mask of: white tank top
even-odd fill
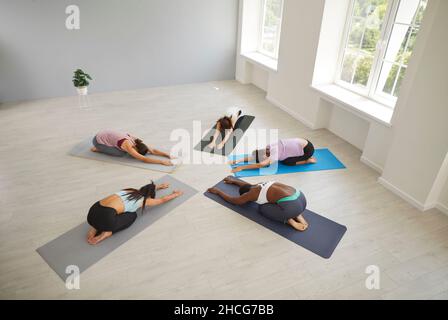
[[[276,181],[268,181],[270,182],[266,182],[260,183],[257,185],[261,187],[261,189],[258,198],[255,202],[259,204],[264,204],[269,202],[267,198],[267,193],[269,189],[275,182]]]

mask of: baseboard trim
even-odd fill
[[[241,78],[236,76],[235,79],[235,80],[244,85],[251,83],[246,81],[245,81]]]
[[[448,215],[448,206],[443,205],[445,204],[438,203],[437,205],[436,203],[436,208],[442,212],[443,213]]]
[[[360,159],[360,161],[374,170],[381,174],[383,171],[383,167],[373,161],[372,161],[367,158],[363,156]]]
[[[297,120],[309,128],[313,130],[315,129],[315,127],[313,123],[312,123],[296,112],[293,111],[273,98],[267,94],[266,99],[267,100],[275,106],[284,111]]]
[[[429,206],[429,207],[425,205],[408,194],[395,186],[386,180],[382,177],[378,177],[378,182],[387,189],[395,194],[405,200],[418,209],[422,211],[425,211],[433,208],[435,206]]]

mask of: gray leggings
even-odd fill
[[[95,147],[99,152],[113,156],[121,157],[127,154],[125,151],[120,150],[117,148],[113,147],[98,143],[95,136],[92,141],[92,142]]]
[[[266,203],[259,206],[259,210],[260,214],[270,219],[280,222],[286,223],[288,219],[290,219],[298,216],[304,212],[307,204],[305,196],[301,192],[299,196],[296,200],[282,202],[274,204],[272,203]]]

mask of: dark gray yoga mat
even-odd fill
[[[309,224],[308,230],[301,232],[297,231],[287,224],[277,222],[264,217],[258,211],[258,203],[251,202],[241,206],[234,205],[227,202],[217,195],[205,191],[204,195],[209,198],[232,210],[280,235],[310,251],[326,259],[329,259],[348,228],[344,226],[308,210],[302,214]],[[222,181],[214,186],[232,196],[238,196],[238,187],[234,185],[226,184]]]
[[[235,148],[243,136],[246,131],[254,120],[256,117],[248,115],[244,115],[239,119],[238,119],[236,124],[235,129],[229,139],[226,143],[223,148],[219,150],[215,148],[211,149],[207,147],[210,142],[211,137],[214,135],[216,128],[216,123],[214,126],[202,139],[195,147],[194,149],[199,151],[208,152],[214,154],[223,155],[228,156]],[[220,143],[221,139],[219,136],[216,143]]]
[[[199,191],[167,175],[154,182],[157,184],[169,183],[170,187],[168,189],[157,191],[157,197],[169,194],[174,190],[181,190],[185,193],[178,198],[159,206],[146,209],[144,215],[139,209],[137,220],[128,228],[113,235],[113,236],[94,246],[88,244],[86,240],[86,236],[89,229],[87,222],[81,224],[55,239],[44,245],[36,250],[54,271],[65,281],[67,276],[66,271],[67,266],[74,265],[78,267],[81,273],[108,254],[130,239],[144,230],[153,223],[195,195]],[[87,210],[84,215],[87,216]],[[148,242],[148,246],[152,245]]]
[[[89,150],[92,146],[92,136],[76,145],[69,152],[70,155],[78,157],[90,159],[103,161],[112,163],[125,165],[145,169],[169,173],[173,172],[176,168],[176,166],[166,166],[158,164],[153,164],[145,163],[134,158],[128,155],[121,157],[112,156],[97,152],[93,152]],[[168,159],[163,157],[152,155],[147,156],[156,159],[161,159],[166,160]]]

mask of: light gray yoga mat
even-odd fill
[[[76,145],[73,149],[69,151],[69,154],[73,156],[90,159],[103,161],[113,163],[136,167],[140,168],[168,173],[171,173],[175,170],[177,166],[166,166],[158,164],[153,164],[145,163],[136,159],[135,159],[128,155],[122,157],[118,157],[112,156],[97,152],[90,151],[92,144],[92,136]],[[156,159],[161,159],[166,160],[168,159],[163,157],[152,155],[147,156]]]
[[[88,244],[86,239],[87,233],[90,227],[86,222],[79,225],[46,244],[36,250],[54,271],[65,281],[67,276],[66,271],[67,266],[74,265],[78,267],[81,273],[124,243],[145,229],[153,223],[195,195],[199,191],[167,175],[154,182],[157,184],[170,183],[170,188],[158,191],[156,196],[159,197],[169,194],[174,190],[181,190],[185,193],[178,198],[159,206],[146,209],[144,215],[139,209],[137,220],[128,228],[115,234],[111,237],[98,244],[93,246]],[[151,246],[150,242],[146,245]],[[87,209],[85,215],[87,218]]]
[[[260,214],[258,210],[258,204],[254,202],[250,202],[240,206],[231,204],[217,195],[205,192],[205,196],[234,211],[276,233],[285,238],[326,259],[330,258],[346,231],[346,227],[329,219],[319,215],[309,210],[305,210],[303,216],[309,224],[308,230],[301,232],[297,231],[290,226],[267,218]],[[232,196],[238,196],[238,186],[231,184],[227,184],[222,181],[214,186]]]

